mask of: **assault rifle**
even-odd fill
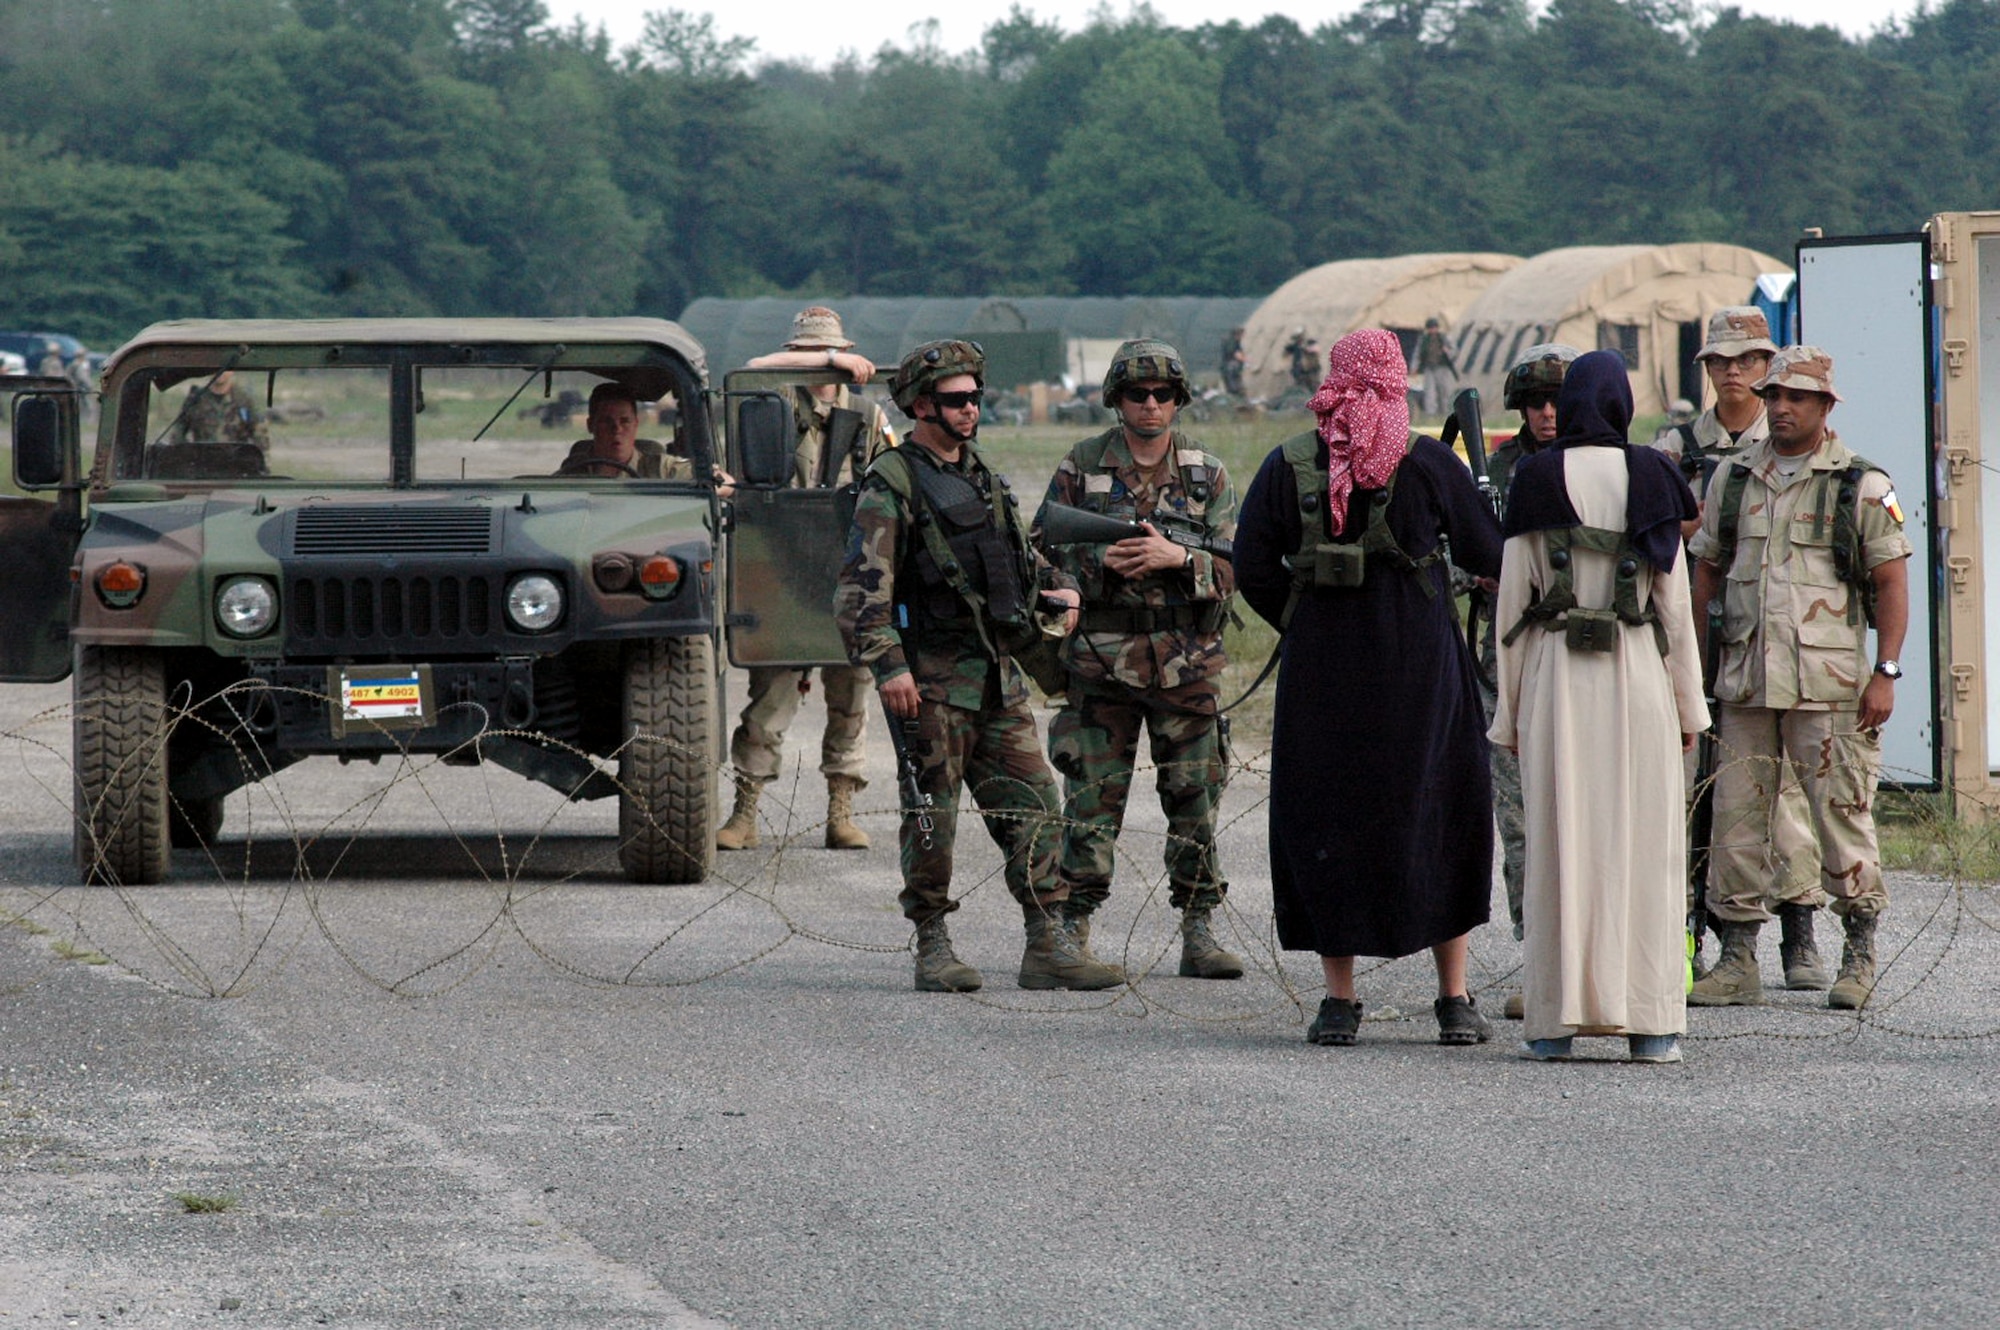
[[[1469,465],[1478,489],[1497,518],[1501,507],[1498,490],[1490,476],[1478,389],[1469,387],[1458,392],[1441,431],[1441,441],[1449,448],[1462,436]],[[1482,652],[1482,637],[1479,628],[1482,615],[1490,622],[1494,612],[1493,600],[1475,582],[1467,592],[1466,639],[1476,671],[1490,692],[1496,685],[1496,680],[1490,677]]]
[[[1147,534],[1140,522],[1113,517],[1066,505],[1050,503],[1043,507],[1040,517],[1042,538],[1050,544],[1110,544],[1127,539],[1143,537]],[[1194,520],[1165,513],[1156,513],[1147,520],[1159,534],[1183,548],[1206,552],[1218,558],[1233,561],[1233,541],[1212,534]]]
[[[915,813],[921,838],[921,849],[930,850],[934,843],[933,797],[923,790],[921,782],[922,769],[913,749],[919,738],[919,721],[917,717],[899,717],[888,709],[885,701],[884,710],[896,761],[898,783],[904,813]]]

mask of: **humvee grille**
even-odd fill
[[[290,583],[288,644],[294,652],[436,648],[460,651],[490,649],[503,633],[495,580],[484,575],[432,575],[412,574],[334,577],[294,576]]]
[[[495,510],[481,506],[417,507],[398,505],[318,505],[295,510],[291,553],[304,557],[334,557],[350,555],[484,555],[492,551]]]

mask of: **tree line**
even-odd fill
[[[1536,14],[1521,0],[1369,0],[1349,19],[1308,32],[1284,17],[1173,28],[1142,7],[1068,33],[1017,5],[967,53],[941,50],[934,32],[823,65],[767,59],[685,10],[648,13],[640,40],[622,49],[585,24],[555,25],[540,0],[0,0],[0,326],[64,329],[106,344],[162,317],[675,313],[699,295],[1256,294],[1321,261],[1429,250],[1539,251],[1574,244],[1727,240],[1783,256],[1805,225],[1837,233],[1916,229],[1932,212],[1994,204],[1988,182],[2000,173],[2000,0],[1948,0],[1862,38],[1668,0],[1557,0]]]

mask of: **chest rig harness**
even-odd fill
[[[922,445],[909,444],[882,452],[870,468],[910,509],[917,534],[896,580],[898,608],[918,627],[943,624],[972,627],[989,654],[997,658],[1039,633],[1032,621],[1029,589],[1034,585],[1033,564],[1015,496],[1005,479],[994,474],[984,489],[967,477],[947,470],[927,458],[909,455]]]
[[[1287,628],[1299,602],[1312,591],[1363,586],[1369,561],[1417,575],[1443,559],[1441,547],[1413,559],[1398,543],[1386,517],[1400,469],[1392,473],[1386,485],[1368,500],[1361,535],[1350,542],[1316,540],[1320,517],[1328,502],[1328,475],[1318,460],[1318,434],[1310,431],[1287,440],[1281,450],[1294,475],[1301,521],[1299,545],[1285,561],[1291,572],[1290,593],[1279,623],[1281,633]],[[1438,593],[1433,579],[1424,575],[1417,580],[1427,598],[1435,599]]]
[[[1637,583],[1642,572],[1649,572],[1650,564],[1635,552],[1628,532],[1580,525],[1572,528],[1552,528],[1543,532],[1548,561],[1554,572],[1553,584],[1530,603],[1502,640],[1510,646],[1531,623],[1547,631],[1563,631],[1567,647],[1573,651],[1610,652],[1616,648],[1619,624],[1651,625],[1657,649],[1663,657],[1669,652],[1665,628],[1650,600],[1641,608]],[[1615,562],[1613,598],[1609,608],[1592,608],[1579,605],[1574,588],[1574,551],[1580,549],[1610,556]]]
[[[1203,634],[1219,631],[1226,610],[1221,602],[1196,603],[1186,599],[1173,579],[1154,578],[1170,602],[1167,606],[1110,607],[1093,604],[1107,597],[1101,567],[1086,580],[1078,631],[1084,633],[1148,633],[1188,628]],[[1152,522],[1157,530],[1176,525],[1198,534],[1206,534],[1205,508],[1213,493],[1213,474],[1200,450],[1170,448],[1169,457],[1179,474],[1188,500],[1186,514],[1178,513],[1164,503],[1157,504],[1154,512],[1141,520],[1133,503],[1113,505],[1111,492],[1087,490],[1078,506],[1090,512]],[[1079,474],[1088,477],[1100,474],[1108,436],[1096,436],[1077,445],[1074,455]],[[1190,455],[1200,460],[1184,461]]]
[[[1884,469],[1855,454],[1848,466],[1837,472],[1819,472],[1810,525],[1815,538],[1831,526],[1830,552],[1837,580],[1853,589],[1847,608],[1847,621],[1851,625],[1864,619],[1868,627],[1876,626],[1875,586],[1867,571],[1858,520],[1860,486],[1867,473]],[[1735,557],[1744,491],[1751,473],[1749,466],[1732,465],[1724,482],[1718,515],[1716,563],[1726,574]]]

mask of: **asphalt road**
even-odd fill
[[[1360,985],[1372,1017],[1353,1050],[1313,1048],[1301,1036],[1318,996],[1314,958],[1273,952],[1255,755],[1225,803],[1234,942],[1255,964],[1237,984],[1180,980],[1158,864],[1160,820],[1143,777],[1110,910],[1093,940],[1147,976],[1122,994],[1023,993],[1011,982],[1022,939],[990,846],[968,820],[954,936],[989,982],[976,996],[914,994],[899,915],[886,749],[862,802],[876,847],[860,854],[816,849],[822,792],[815,774],[782,791],[774,836],[699,888],[630,888],[616,879],[610,807],[573,807],[501,771],[305,763],[232,807],[217,854],[179,853],[171,885],[125,892],[68,886],[67,733],[66,689],[0,688],[0,1191],[0,1325],[645,1327],[711,1325],[1966,1325],[1990,1323],[1996,1293],[1995,1133],[2000,1133],[2000,904],[1989,889],[1899,878],[1878,1007],[1860,1021],[1786,993],[1767,1008],[1696,1012],[1684,1065],[1528,1064],[1514,1056],[1518,1026],[1471,1050],[1436,1046],[1426,960],[1376,966]],[[1474,978],[1496,1012],[1519,955],[1504,926],[1474,938]],[[794,757],[817,748],[816,714],[794,732]],[[220,1213],[186,1213],[181,1197],[231,1201]]]

